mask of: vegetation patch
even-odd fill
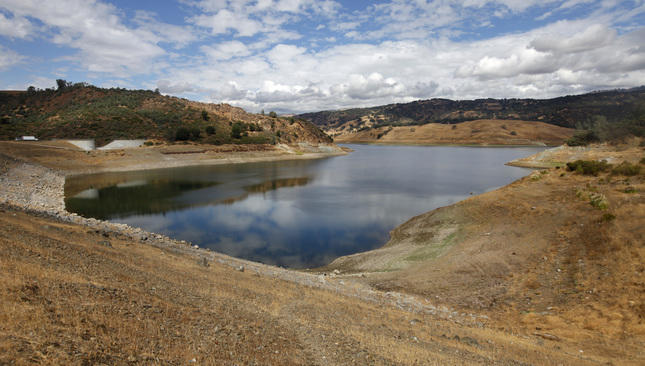
[[[612,166],[604,160],[600,161],[592,161],[578,160],[576,161],[567,163],[567,170],[576,172],[585,175],[590,175],[597,176],[601,172],[607,171]]]
[[[632,176],[638,175],[641,171],[641,166],[636,164],[632,164],[626,161],[623,161],[622,163],[618,165],[613,167],[611,173],[615,175]]]

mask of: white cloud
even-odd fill
[[[18,16],[19,17],[6,18],[1,12],[0,15],[0,35],[7,36],[11,38],[19,38],[23,39],[27,38],[31,36],[35,30],[35,28],[27,18]]]
[[[530,43],[530,47],[541,52],[551,52],[559,54],[583,52],[603,47],[611,44],[616,38],[617,32],[602,24],[593,24],[579,33],[575,33],[572,37],[567,37],[560,33],[541,35]]]
[[[24,60],[24,56],[22,56],[15,52],[0,45],[0,70],[4,70],[9,68],[17,64],[18,64]]]
[[[166,53],[157,43],[165,39],[168,33],[156,34],[153,28],[160,28],[161,24],[157,22],[137,28],[131,28],[123,24],[118,11],[114,6],[95,1],[68,0],[70,1],[45,2],[33,0],[0,0],[0,7],[12,13],[14,17],[29,17],[37,19],[43,23],[47,29],[40,32],[40,36],[45,37],[51,34],[51,40],[56,44],[77,49],[78,53],[68,59],[80,62],[88,71],[113,73],[118,76],[149,71],[151,61]],[[145,25],[146,17],[139,17],[138,22]],[[176,41],[187,36],[181,35]]]
[[[201,51],[205,53],[208,57],[214,60],[227,60],[232,58],[239,57],[247,56],[251,54],[251,50],[243,43],[238,41],[230,41],[221,43],[214,46],[202,46]]]

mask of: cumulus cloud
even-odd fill
[[[4,70],[19,63],[23,61],[24,57],[15,52],[0,45],[0,70]]]
[[[13,38],[20,38],[22,39],[27,38],[35,32],[35,28],[31,22],[27,19],[21,16],[9,18],[4,15],[0,12],[0,35],[7,36]]]
[[[587,51],[603,47],[611,44],[616,38],[617,32],[603,24],[594,24],[585,29],[581,32],[577,33],[570,37],[565,37],[561,34],[549,34],[541,35],[530,43],[530,47],[540,52],[550,52],[559,54],[568,53],[575,53]]]
[[[160,22],[155,22],[149,27],[132,28],[125,25],[121,20],[117,10],[114,6],[95,1],[86,1],[74,0],[59,2],[45,2],[33,0],[0,0],[0,8],[12,13],[14,18],[20,19],[28,17],[37,19],[45,25],[47,31],[41,31],[40,36],[45,37],[50,34],[53,43],[78,50],[78,54],[69,59],[77,59],[88,71],[113,73],[117,75],[125,75],[150,69],[150,61],[166,53],[157,43],[167,38],[154,33],[154,27],[159,28]],[[145,23],[146,17],[139,17],[139,23]]]

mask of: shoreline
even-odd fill
[[[522,342],[512,357],[517,357],[529,347],[542,353],[557,345],[558,350],[551,354],[554,359],[570,358],[572,364],[607,361],[607,351],[615,352],[616,360],[638,362],[639,327],[633,321],[639,293],[632,284],[639,279],[630,270],[621,275],[631,278],[619,292],[614,284],[620,277],[595,280],[593,274],[570,286],[568,276],[586,268],[606,268],[610,263],[602,262],[606,255],[568,258],[549,248],[577,248],[582,230],[608,230],[617,224],[622,230],[616,241],[643,232],[634,223],[634,207],[643,207],[640,193],[626,193],[618,179],[610,186],[597,186],[609,199],[611,210],[619,219],[598,229],[601,212],[576,197],[576,188],[598,183],[598,179],[568,173],[564,177],[555,169],[543,173],[538,171],[505,186],[417,216],[392,230],[391,242],[378,249],[341,258],[351,260],[363,255],[375,259],[375,266],[356,269],[359,262],[312,271],[287,269],[232,257],[164,236],[122,224],[82,217],[65,211],[63,201],[65,172],[20,159],[10,158],[0,152],[0,215],[6,220],[21,220],[32,232],[59,230],[60,235],[74,231],[88,238],[99,251],[119,251],[118,255],[129,255],[133,251],[157,248],[203,271],[221,267],[221,278],[246,277],[250,284],[261,280],[280,290],[286,283],[326,292],[335,301],[350,298],[363,303],[406,312],[405,327],[417,324],[417,318],[450,324],[452,334],[474,334],[474,348],[484,353],[490,346],[483,342],[492,338],[506,349],[518,341]],[[617,263],[640,260],[634,251],[639,249],[614,242],[612,246],[620,251]],[[383,264],[406,265],[406,261],[421,261],[412,266],[379,270]],[[611,317],[616,310],[626,315],[624,325]],[[633,336],[619,339],[621,326],[626,326]],[[645,191],[644,181],[633,181],[636,192]],[[590,305],[596,306],[607,318],[588,311]],[[439,333],[433,342],[454,342]],[[425,248],[416,238],[440,246]],[[540,159],[553,158],[559,150],[542,155]],[[116,247],[106,249],[102,241],[106,239]],[[597,322],[590,325],[583,320],[593,316]],[[385,254],[386,263],[372,255]],[[598,149],[586,149],[585,154],[596,153]],[[22,233],[12,237],[17,241],[22,240]],[[600,156],[607,157],[608,151],[601,149]],[[611,302],[607,302],[607,293],[612,293]],[[577,258],[585,259],[582,268]],[[584,348],[584,357],[576,353]],[[403,260],[392,262],[397,255]],[[533,301],[522,301],[529,295]]]
[[[31,216],[48,218],[64,224],[78,225],[106,237],[113,236],[126,239],[138,244],[147,245],[179,254],[192,256],[200,262],[205,261],[218,263],[239,271],[250,271],[256,274],[328,291],[374,303],[387,304],[418,314],[430,314],[446,320],[464,323],[485,322],[488,317],[484,315],[469,314],[461,317],[451,309],[444,306],[440,307],[409,294],[394,292],[382,292],[369,287],[355,283],[349,286],[334,272],[325,273],[285,268],[235,257],[214,251],[208,248],[202,248],[187,241],[175,239],[167,236],[124,224],[92,218],[86,218],[65,209],[64,198],[65,179],[69,176],[80,174],[104,173],[109,171],[96,171],[92,173],[69,171],[47,167],[31,162],[5,155],[0,151],[0,211],[19,211]],[[227,160],[232,164],[238,164],[285,160],[314,159],[344,155],[349,152],[345,149],[338,153],[313,153],[298,155],[283,155],[258,159],[247,159],[239,158]],[[218,160],[219,165],[228,164],[224,161]],[[110,170],[109,172],[128,171],[126,170]]]

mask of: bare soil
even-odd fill
[[[73,174],[152,169],[197,165],[212,165],[281,160],[304,159],[313,159],[346,154],[345,150],[334,145],[301,143],[293,146],[285,145],[230,145],[170,144],[160,143],[159,145],[129,149],[84,151],[72,145],[62,141],[22,142],[12,142],[2,141],[0,145],[0,154],[13,158],[27,161],[61,171],[66,174]]]

